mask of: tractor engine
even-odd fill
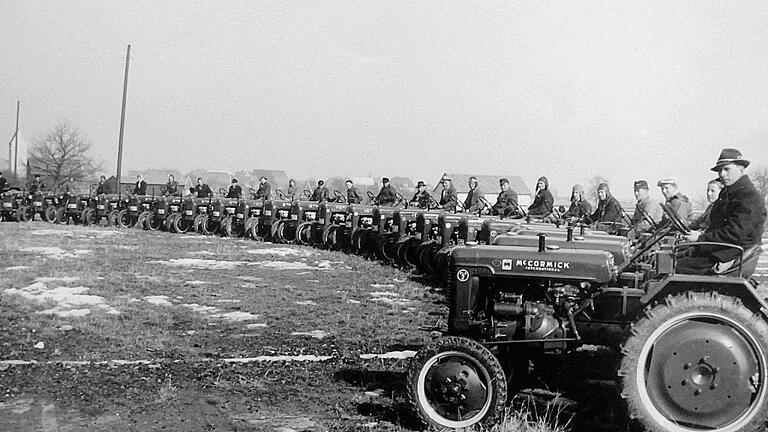
[[[611,253],[603,251],[545,248],[535,249],[513,246],[464,246],[450,251],[448,280],[449,334],[469,337],[492,345],[526,342],[543,344],[545,349],[560,350],[580,341],[575,318],[581,314],[590,315],[593,294],[615,278],[616,270]]]
[[[545,290],[546,295],[536,300],[536,293],[528,289],[523,293],[498,291],[490,298],[486,299],[487,305],[486,314],[489,318],[486,333],[486,338],[497,341],[525,340],[534,341],[571,339],[578,337],[574,317],[582,304],[582,295],[579,288],[570,284],[563,284],[547,288],[537,286],[536,290]],[[529,299],[526,293],[533,294]]]

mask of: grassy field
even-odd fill
[[[409,356],[446,324],[443,297],[412,275],[354,256],[302,247],[269,244],[245,240],[73,226],[57,226],[36,222],[27,224],[1,223],[0,230],[0,423],[3,431],[22,431],[271,430],[421,430],[406,400],[404,374]],[[623,408],[612,385],[612,367],[594,367],[595,359],[587,358],[585,367],[563,368],[558,359],[551,367],[553,380],[541,383],[540,387],[563,389],[579,406],[554,415],[547,412],[528,421],[513,413],[499,431],[552,430],[552,424],[565,424],[575,412],[572,430],[627,428]],[[523,412],[535,412],[542,405],[524,406],[519,402],[513,406]]]

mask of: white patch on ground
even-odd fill
[[[392,288],[396,287],[392,284],[371,284],[370,286],[375,289],[384,289]]]
[[[169,300],[167,296],[163,295],[156,295],[154,296],[147,296],[143,297],[144,300],[151,304],[162,306],[171,306],[173,305]]]
[[[67,252],[67,251],[58,247],[29,247],[20,249],[20,251],[34,253],[51,259],[60,260],[66,258],[75,258],[81,255],[86,254],[92,252],[89,250],[75,250],[71,252]]]
[[[240,265],[247,264],[245,261],[223,261],[199,259],[180,258],[182,259],[172,259],[165,261],[156,260],[154,261],[149,261],[148,264],[160,264],[175,267],[187,267],[195,269],[210,270],[230,270]]]
[[[136,278],[142,280],[147,280],[153,282],[160,282],[161,280],[159,277],[147,275],[143,275],[139,274],[140,275],[135,275]]]
[[[348,299],[347,302],[347,303],[354,304],[360,304],[361,302],[357,300],[352,299]]]
[[[304,275],[311,274],[311,272],[305,271],[301,272],[295,274],[297,275]]]
[[[313,306],[317,305],[316,302],[315,302],[311,300],[306,300],[302,301],[298,301],[294,302],[298,305],[305,306]]]
[[[207,314],[216,313],[221,309],[212,306],[200,305],[196,303],[188,304],[185,303],[181,305],[190,309],[195,312]]]
[[[220,308],[212,306],[202,305],[195,303],[190,304],[182,304],[182,306],[186,307],[195,312],[207,315],[211,318],[216,319],[221,319],[233,322],[238,322],[254,320],[258,319],[258,315],[255,315],[248,312],[238,311],[222,312]]]
[[[210,284],[211,282],[206,281],[194,280],[192,281],[185,281],[184,283],[188,285],[201,285]]]
[[[214,252],[206,251],[191,251],[186,253],[189,255],[198,256],[211,256],[216,254]]]
[[[312,280],[307,280],[307,282],[317,283],[321,282],[318,280],[314,280],[314,279]]]
[[[332,266],[332,264],[344,264],[341,262],[332,262],[328,260],[321,260],[323,261],[316,262],[319,269],[330,270]]]
[[[306,336],[318,339],[322,339],[330,335],[326,332],[322,330],[312,330],[314,331],[304,332],[292,332],[291,335],[296,336]]]
[[[8,267],[3,270],[5,271],[9,271],[24,270],[31,269],[31,267],[27,266],[14,266],[12,267]]]
[[[272,261],[253,263],[263,267],[278,270],[318,270],[318,268],[310,266],[305,263],[301,262]]]
[[[67,231],[59,230],[48,229],[45,229],[41,230],[36,230],[31,232],[31,234],[36,235],[46,236],[55,235],[60,235],[67,234],[71,235],[72,234]]]
[[[241,302],[241,300],[235,299],[219,299],[221,300],[216,300],[217,303],[237,303]]]
[[[82,234],[88,234],[93,235],[99,237],[103,237],[121,234],[120,231],[111,230],[95,229],[81,229],[75,233]]]
[[[360,358],[365,360],[372,359],[402,359],[411,358],[416,355],[416,351],[408,350],[402,351],[393,351],[381,354],[360,354]]]
[[[374,292],[368,293],[370,296],[379,297],[399,297],[399,294],[385,291],[378,291]]]
[[[292,361],[305,362],[316,362],[330,360],[332,356],[302,355],[297,355],[293,356],[287,355],[279,355],[277,356],[261,356],[249,358],[235,358],[223,359],[224,362],[229,363],[240,363],[263,362],[288,362]]]
[[[400,298],[381,297],[371,299],[372,302],[384,303],[385,304],[403,306],[407,305],[411,303],[411,301],[406,299]]]
[[[138,246],[132,245],[118,245],[116,246],[112,246],[116,249],[125,250],[137,250],[138,248]]]
[[[52,308],[37,312],[40,314],[50,314],[62,317],[80,317],[89,314],[93,308],[98,308],[106,310],[109,314],[119,314],[119,311],[107,305],[103,297],[94,295],[83,294],[90,289],[82,286],[74,287],[62,287],[50,288],[43,282],[36,282],[31,285],[20,289],[10,288],[5,290],[4,294],[21,296],[21,297],[35,302],[44,304],[52,301],[56,305]]]
[[[215,314],[211,317],[217,318],[221,318],[230,321],[234,321],[238,322],[258,319],[258,315],[255,315],[247,312],[237,311],[233,311],[231,312],[227,312],[219,314]]]
[[[47,283],[54,282],[58,282],[67,283],[74,282],[80,280],[80,278],[78,277],[71,276],[67,277],[41,277],[35,278],[35,282]]]
[[[269,326],[265,323],[250,323],[252,324],[247,324],[246,327],[248,329],[265,328]]]
[[[286,247],[277,247],[275,248],[251,249],[245,251],[246,253],[260,255],[275,255],[283,257],[290,256],[302,256],[306,257],[312,255],[312,252],[307,250],[290,248]]]

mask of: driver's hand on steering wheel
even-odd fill
[[[685,235],[684,236],[685,239],[690,242],[694,242],[698,241],[699,238],[702,233],[701,231],[691,231],[691,232]]]

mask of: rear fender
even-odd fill
[[[765,297],[759,293],[755,285],[748,280],[740,277],[689,275],[678,274],[669,276],[658,281],[650,281],[646,293],[641,299],[642,305],[650,305],[662,301],[665,297],[677,295],[686,291],[697,292],[715,292],[740,299],[746,307],[756,313],[768,318],[768,303]]]

